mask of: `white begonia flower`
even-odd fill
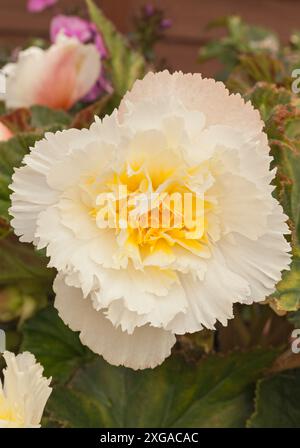
[[[30,352],[25,352],[16,356],[12,353],[5,351],[4,356],[7,366],[4,370],[4,381],[3,386],[0,380],[0,428],[36,428],[40,427],[40,423],[46,403],[52,391],[51,387],[49,387],[51,380],[43,377],[43,369],[41,365],[37,363],[35,357]]]
[[[97,49],[94,44],[85,45],[76,39],[59,34],[55,43],[45,50],[38,47],[32,47],[20,52],[16,63],[10,63],[3,67],[2,71],[6,76],[6,90],[0,97],[6,104],[7,108],[29,107],[33,105],[41,105],[56,109],[68,110],[80,99],[87,94],[98,78],[101,67],[101,63]]]
[[[200,331],[203,327],[213,330],[218,319],[224,326],[233,315],[233,302],[249,304],[260,301],[273,292],[283,270],[288,268],[290,261],[290,247],[283,235],[289,232],[282,208],[272,195],[274,170],[270,171],[269,146],[258,111],[238,95],[229,95],[223,83],[201,78],[200,74],[164,73],[150,73],[126,94],[118,110],[93,124],[89,130],[69,130],[46,135],[24,159],[24,166],[15,170],[12,186],[12,225],[21,241],[34,243],[39,249],[46,248],[51,263],[59,272],[54,285],[56,296],[55,305],[62,319],[74,330],[80,332],[81,341],[112,364],[123,365],[136,369],[157,366],[169,355],[177,334]],[[155,193],[177,193],[183,196],[188,193],[201,204],[201,208],[184,206],[181,211],[163,201],[146,201]],[[159,226],[140,220],[155,211],[161,219],[167,208],[171,216],[170,226]],[[176,215],[187,215],[191,220],[191,225],[174,226]],[[127,210],[128,222],[124,225],[124,197],[130,203]],[[107,216],[113,216],[113,225],[107,225]],[[102,202],[104,192],[108,195],[107,203]]]

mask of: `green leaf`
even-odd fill
[[[263,52],[256,54],[242,53],[239,57],[239,62],[231,72],[226,84],[231,92],[247,93],[257,82],[263,82],[273,84],[279,83],[289,87],[290,83],[290,76],[287,72],[284,63],[274,55]]]
[[[44,368],[46,376],[52,376],[54,381],[63,382],[69,379],[70,375],[73,373],[75,369],[92,358],[93,354],[85,347],[81,344],[77,333],[70,330],[59,317],[57,311],[51,306],[41,311],[25,323],[23,329],[23,336],[22,351],[27,350],[33,353]]]
[[[242,57],[257,59],[265,56],[277,54],[279,50],[279,41],[276,34],[264,28],[247,24],[239,16],[225,16],[211,22],[208,26],[208,30],[221,27],[226,29],[227,33],[224,37],[212,39],[200,49],[199,61],[204,62],[211,59],[217,59],[224,65],[224,69],[217,77],[224,80],[230,77],[230,87],[235,91],[244,91],[247,85],[244,78],[248,76],[247,71],[249,67],[245,67],[241,70],[240,64]],[[253,71],[253,65],[250,73],[258,73],[256,69]],[[264,74],[267,74],[264,68]],[[234,79],[231,79],[233,74]]]
[[[290,311],[297,311],[300,307],[300,250],[295,248],[294,253],[293,260],[291,265],[290,270],[285,272],[282,279],[278,284],[276,293],[274,294],[276,305],[279,310]]]
[[[107,69],[112,81],[115,92],[120,99],[125,94],[127,90],[131,88],[135,80],[144,76],[145,72],[145,61],[142,55],[130,47],[125,37],[117,31],[112,23],[107,19],[99,8],[95,4],[92,0],[86,0],[91,19],[95,24],[103,36],[107,48],[109,53],[109,57],[107,61]]]
[[[27,132],[39,132],[52,129],[60,130],[69,126],[72,118],[69,114],[62,110],[55,110],[44,106],[36,105],[29,109],[25,108],[19,108],[1,116],[1,121],[12,130],[14,134]]]
[[[257,385],[256,398],[256,404],[254,413],[248,422],[247,426],[253,428],[300,428],[300,369],[294,369],[296,370],[286,371],[268,378],[259,381]]]
[[[31,114],[29,109],[25,108],[19,108],[12,111],[8,112],[1,116],[1,122],[5,124],[14,134],[16,134],[20,132],[28,132],[32,131],[32,128],[30,124]]]
[[[248,353],[234,353],[224,357],[213,355],[196,364],[187,364],[181,357],[173,356],[167,360],[159,367],[153,370],[138,371],[109,365],[100,357],[78,371],[67,386],[55,388],[49,402],[47,411],[52,418],[64,426],[71,427],[219,427],[243,427],[252,410],[252,384],[275,357],[275,351],[256,350]]]
[[[288,314],[288,321],[296,328],[300,328],[300,312],[298,309],[296,312],[292,312]]]
[[[14,320],[19,322],[20,324],[29,318],[39,309],[44,308],[47,304],[47,300],[46,291],[41,289],[36,295],[26,293],[23,289],[21,284],[21,287],[11,286],[5,287],[0,289],[0,323],[8,323]]]
[[[274,84],[269,84],[265,82],[257,82],[251,90],[245,96],[245,101],[250,100],[253,106],[260,111],[261,116],[264,121],[268,120],[272,114],[274,108],[278,105],[289,105],[292,100],[292,96],[291,92],[287,89],[283,87],[278,87]]]
[[[283,155],[283,161],[280,167],[280,171],[286,175],[291,181],[291,185],[287,194],[290,192],[290,211],[289,215],[293,222],[293,240],[295,247],[296,245],[300,246],[300,152],[299,139],[294,148],[293,146],[291,149],[286,148],[286,149],[282,151]],[[299,250],[298,256],[300,256],[300,252]],[[292,139],[292,145],[294,142]],[[285,204],[283,202],[283,207]]]
[[[21,285],[28,293],[37,291],[38,289],[49,290],[51,286],[54,276],[54,270],[47,268],[48,259],[35,251],[31,245],[19,242],[13,235],[9,235],[8,237],[0,239],[0,251],[1,255],[0,260],[0,286],[15,285]]]
[[[71,122],[71,116],[66,112],[62,110],[57,110],[51,109],[44,106],[36,105],[31,107],[31,123],[32,127],[37,128],[61,127],[63,128],[69,126]]]
[[[2,115],[6,113],[6,108],[5,103],[4,101],[0,101],[0,115]]]

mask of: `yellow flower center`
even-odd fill
[[[172,247],[179,246],[197,255],[209,253],[207,232],[208,226],[207,213],[212,207],[212,203],[192,184],[196,174],[202,173],[204,179],[209,169],[205,166],[197,166],[190,168],[183,168],[182,161],[175,160],[168,166],[160,165],[158,161],[149,165],[142,159],[130,161],[118,173],[114,172],[100,179],[95,174],[84,178],[80,186],[84,202],[88,205],[89,213],[99,228],[110,228],[114,229],[119,244],[125,251],[146,256],[158,250],[170,253]]]
[[[24,420],[21,415],[21,414],[14,409],[8,404],[6,399],[2,392],[0,390],[0,429],[1,427],[1,421],[3,421],[7,423],[6,427],[7,426],[14,427],[20,427],[24,424]]]

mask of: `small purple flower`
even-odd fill
[[[144,7],[144,9],[146,16],[150,17],[154,14],[155,10],[154,6],[151,4],[146,4]]]
[[[55,42],[57,35],[62,32],[69,37],[76,37],[81,43],[93,43],[96,47],[99,53],[101,60],[108,57],[108,53],[101,35],[94,24],[79,17],[75,16],[58,15],[52,19],[50,26],[50,37],[52,42]],[[112,86],[105,77],[102,66],[101,72],[97,81],[88,94],[83,99],[83,101],[92,102],[98,98],[102,92],[112,93]]]
[[[83,99],[84,102],[92,102],[96,101],[103,92],[112,93],[113,89],[111,85],[107,79],[105,77],[102,69],[99,77],[95,84],[85,97]]]
[[[102,37],[97,30],[96,26],[94,24],[79,17],[75,16],[58,15],[52,19],[50,26],[50,37],[52,42],[55,42],[57,35],[62,32],[69,37],[76,37],[80,42],[85,43],[94,43],[98,50],[101,58],[107,57],[107,51]]]
[[[108,57],[108,52],[101,34],[97,31],[97,26],[96,28],[95,24],[91,23],[90,26],[91,29],[93,34],[94,40],[94,44],[95,44],[102,59],[104,59]]]
[[[69,37],[76,37],[80,42],[85,43],[91,41],[93,37],[93,33],[91,28],[90,23],[76,16],[72,16],[58,15],[53,18],[50,25],[50,37],[52,42],[55,42],[57,35],[62,32]]]
[[[35,13],[36,12],[40,12],[46,9],[47,8],[52,6],[57,3],[58,0],[28,0],[27,4],[27,8],[29,12]]]
[[[162,20],[160,24],[161,29],[165,30],[171,27],[172,25],[172,21],[173,20],[169,19],[166,18]]]

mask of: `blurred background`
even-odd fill
[[[166,31],[164,39],[159,41],[156,48],[156,53],[158,57],[167,59],[168,66],[173,69],[180,69],[186,71],[200,71],[199,64],[197,60],[199,49],[209,41],[212,33],[214,37],[221,37],[225,31],[218,29],[209,30],[207,24],[221,17],[229,15],[238,15],[248,23],[270,28],[278,34],[283,43],[287,43],[289,37],[292,31],[299,28],[300,20],[300,0],[155,0],[148,1],[144,0],[96,0],[96,2],[121,32],[128,33],[134,28],[133,20],[139,13],[142,6],[148,3],[158,7],[164,11],[166,17],[172,21],[172,26]],[[49,34],[49,23],[54,14],[60,13],[82,15],[86,14],[85,0],[61,0],[53,7],[38,14],[30,14],[26,8],[27,0],[0,0],[0,47],[15,47],[33,36],[47,38]],[[218,64],[215,60],[202,63],[201,72],[206,75],[211,76],[216,73]]]

